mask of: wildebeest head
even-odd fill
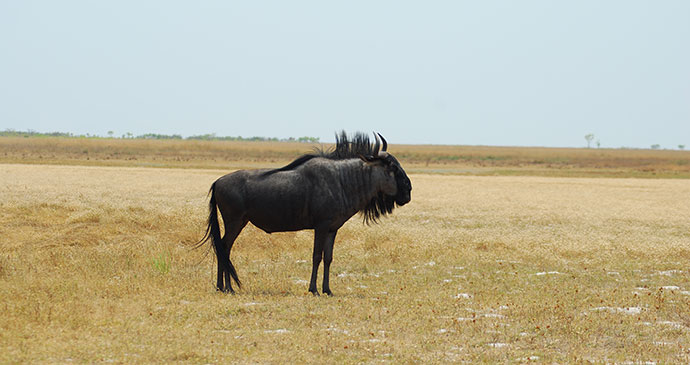
[[[380,164],[383,171],[383,179],[381,192],[369,205],[364,213],[366,221],[376,221],[379,215],[384,215],[392,212],[395,205],[401,206],[407,204],[411,199],[411,182],[399,162],[394,156],[387,152],[387,142],[384,137],[377,133],[375,136],[376,142],[371,155],[367,156],[362,156],[362,159],[371,164]]]

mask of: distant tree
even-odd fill
[[[594,138],[594,134],[590,133],[590,134],[585,135],[584,139],[585,138],[587,142],[587,148],[590,148],[591,143]]]
[[[685,146],[686,145],[681,144],[679,146],[678,144],[678,148],[681,150],[684,150]]]
[[[652,146],[651,144],[651,149],[652,149],[656,150],[660,148],[660,145],[658,144],[653,144]]]
[[[108,134],[110,138],[112,138],[114,134],[114,131],[111,130],[106,133]]]
[[[299,142],[306,143],[318,143],[320,138],[316,137],[302,136],[304,137],[300,137],[296,140]]]
[[[596,143],[597,148],[600,148],[601,142],[600,144],[600,140],[597,140]]]

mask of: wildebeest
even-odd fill
[[[361,212],[366,223],[377,222],[379,217],[391,213],[396,205],[403,206],[411,200],[411,183],[397,159],[387,152],[387,141],[379,134],[374,135],[376,142],[372,148],[368,137],[360,132],[349,138],[345,132],[336,137],[336,147],[331,151],[317,150],[313,153],[303,155],[284,167],[275,169],[241,170],[223,176],[214,182],[210,189],[209,214],[206,232],[199,244],[203,244],[210,239],[217,258],[217,290],[234,293],[231,283],[231,276],[240,288],[240,284],[237,273],[230,259],[230,252],[236,238],[248,222],[268,233],[314,229],[314,243],[309,291],[318,296],[316,283],[318,268],[323,258],[324,266],[322,290],[324,294],[332,295],[329,285],[329,274],[335,237],[339,228],[356,213]],[[218,209],[222,215],[225,231],[222,239],[217,214]]]

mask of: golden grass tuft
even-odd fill
[[[315,298],[306,291],[311,267],[312,232],[266,234],[250,225],[239,237],[231,255],[244,286],[235,296],[214,291],[215,264],[207,249],[190,249],[203,233],[207,210],[206,192],[211,183],[226,171],[6,164],[0,166],[0,308],[0,362],[195,362],[346,362],[559,362],[631,362],[686,363],[690,360],[690,190],[687,180],[460,176],[412,174],[413,200],[377,225],[367,226],[356,216],[341,229],[336,240],[331,286],[336,296]]]

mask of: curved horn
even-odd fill
[[[377,133],[381,140],[383,145],[381,151],[383,152],[387,151],[387,142],[383,136],[379,133]]]
[[[379,153],[380,143],[380,141],[375,132],[374,134],[376,143],[375,141],[375,143],[373,153],[372,152],[373,157],[377,157]]]

